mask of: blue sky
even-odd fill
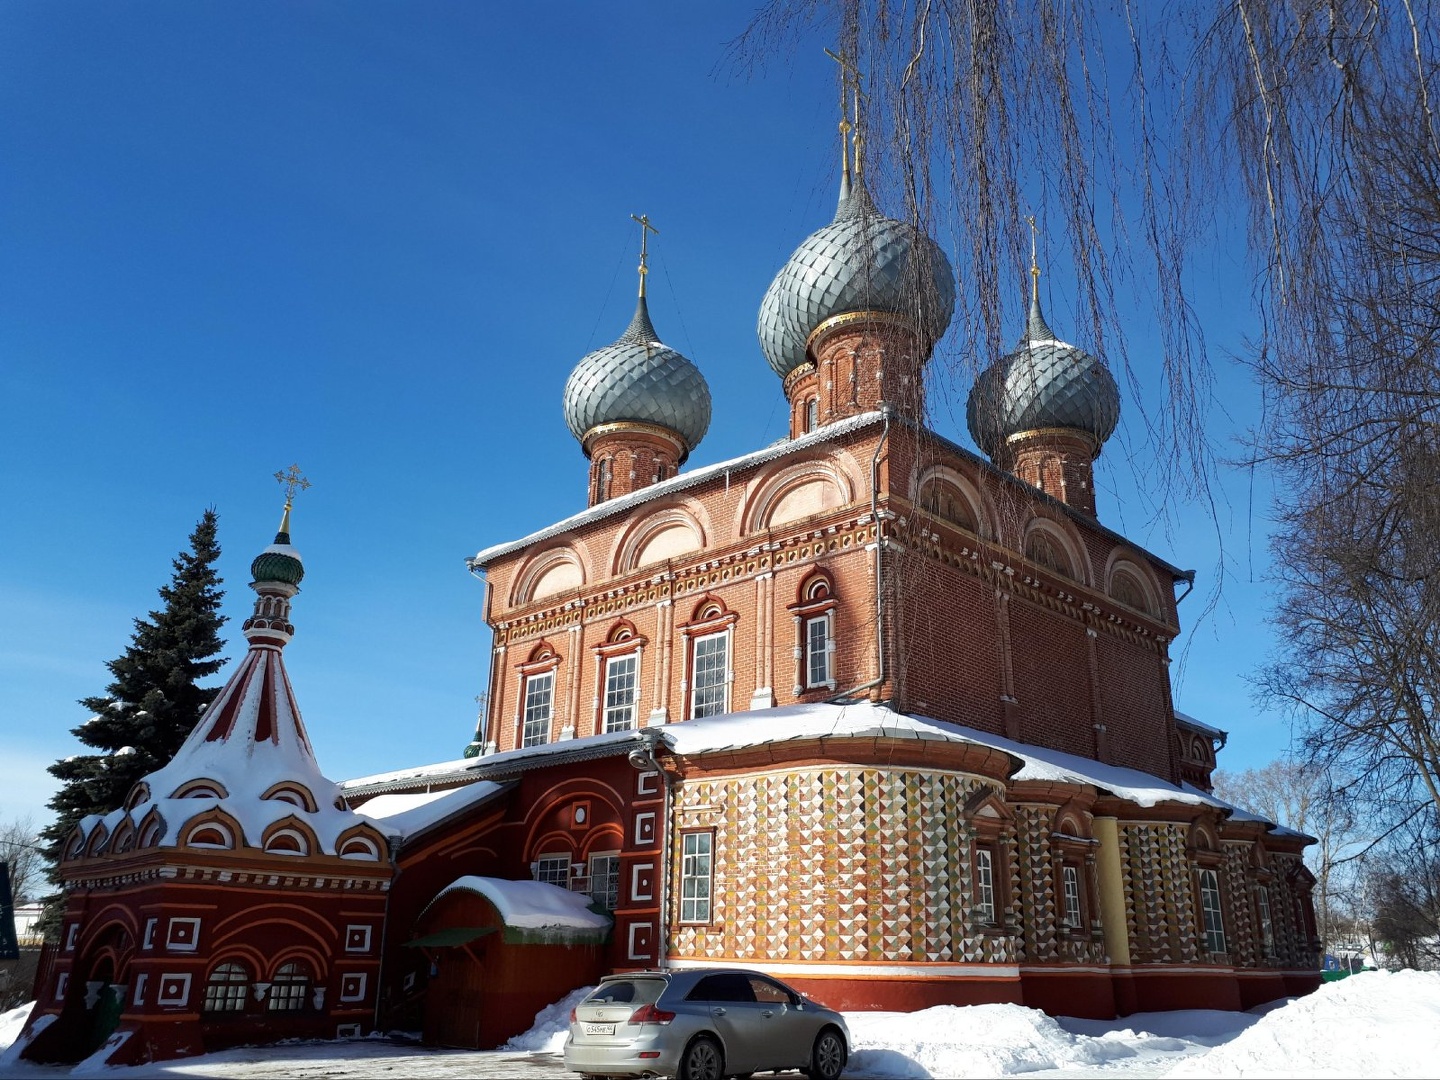
[[[832,34],[821,26],[763,71],[742,78],[725,59],[750,16],[747,5],[648,3],[511,5],[431,2],[227,3],[11,0],[0,9],[0,443],[0,598],[0,819],[47,816],[48,763],[84,749],[68,732],[87,717],[75,699],[104,690],[108,672],[205,507],[219,510],[230,658],[242,654],[249,560],[271,539],[283,500],[271,474],[295,461],[315,485],[297,501],[292,534],[308,565],[287,664],[323,769],[337,779],[457,756],[471,735],[491,642],[465,556],[583,508],[587,466],[559,411],[564,378],[583,354],[618,337],[633,311],[637,232],[629,214],[647,213],[661,232],[652,242],[651,311],[661,336],[700,365],[713,390],[714,423],[690,464],[701,465],[759,448],[786,433],[784,398],[753,337],[759,297],[792,248],[833,213],[836,169]],[[1116,455],[1099,463],[1102,520],[1202,579],[1181,610],[1189,652],[1176,674],[1178,707],[1233,733],[1221,765],[1238,769],[1271,761],[1288,742],[1285,720],[1255,710],[1245,679],[1270,651],[1262,583],[1267,486],[1227,474],[1217,526],[1203,508],[1177,506],[1172,528],[1151,525],[1136,488],[1173,505],[1165,477]],[[1242,250],[1219,247],[1198,270],[1218,379],[1213,435],[1223,450],[1255,410],[1256,391],[1223,354],[1241,348],[1250,298]],[[967,446],[961,387],[933,397],[937,429]],[[1064,279],[1048,277],[1047,315],[1061,335],[1075,331]],[[1218,610],[1196,625],[1223,540],[1229,575]],[[1131,350],[1144,379],[1149,314],[1138,297]]]

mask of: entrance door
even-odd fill
[[[433,1045],[473,1049],[490,1049],[481,1044],[480,1033],[484,968],[462,948],[450,947],[436,950],[437,970],[429,981],[425,1001],[424,1042]]]

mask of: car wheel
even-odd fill
[[[806,1071],[811,1080],[838,1080],[844,1070],[847,1059],[847,1049],[843,1036],[833,1028],[826,1028],[817,1038],[813,1047],[809,1066]]]
[[[720,1048],[714,1040],[705,1036],[699,1036],[690,1043],[682,1057],[678,1080],[721,1080],[723,1073],[723,1059]]]

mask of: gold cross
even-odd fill
[[[658,229],[651,225],[647,214],[637,216],[632,213],[631,218],[640,225],[642,230],[642,248],[640,258],[639,272],[640,278],[639,295],[643,298],[646,294],[645,284],[648,273],[648,233],[654,233],[658,236]]]
[[[1033,278],[1037,284],[1040,273],[1037,256],[1036,240],[1038,232],[1034,215],[1030,215],[1025,219],[1028,221],[1032,234],[1032,260],[1031,273]]]
[[[295,494],[306,489],[311,486],[310,482],[301,475],[298,464],[292,464],[287,470],[277,471],[274,475],[275,479],[285,488],[286,498],[286,509],[290,509]]]
[[[841,117],[839,128],[842,138],[842,170],[848,174],[849,168],[850,132],[854,129],[855,161],[857,172],[861,169],[861,147],[863,139],[860,129],[860,103],[866,96],[861,87],[863,76],[848,58],[825,47],[825,51],[841,68],[840,105]]]

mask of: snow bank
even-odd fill
[[[1122,1041],[1073,1034],[1040,1011],[1014,1005],[993,1004],[961,1007],[937,1006],[914,1013],[846,1013],[854,1046],[848,1071],[868,1077],[900,1078],[1001,1076],[1052,1069],[1099,1066],[1113,1060],[1135,1056],[1136,1051]]]
[[[593,990],[595,986],[586,986],[573,991],[561,1000],[541,1010],[536,1016],[535,1025],[528,1031],[510,1040],[500,1049],[510,1051],[549,1052],[558,1054],[562,1052],[569,1028],[569,1017],[571,1010]]]
[[[1372,971],[1323,985],[1315,992],[1269,1012],[1246,1031],[1203,1055],[1184,1062],[1167,1075],[1213,1077],[1309,1076],[1317,1077],[1394,1076],[1435,1076],[1440,1063],[1440,972]]]
[[[0,1012],[0,1051],[4,1050],[13,1044],[20,1034],[25,1022],[34,1006],[34,1001],[4,1012]]]

